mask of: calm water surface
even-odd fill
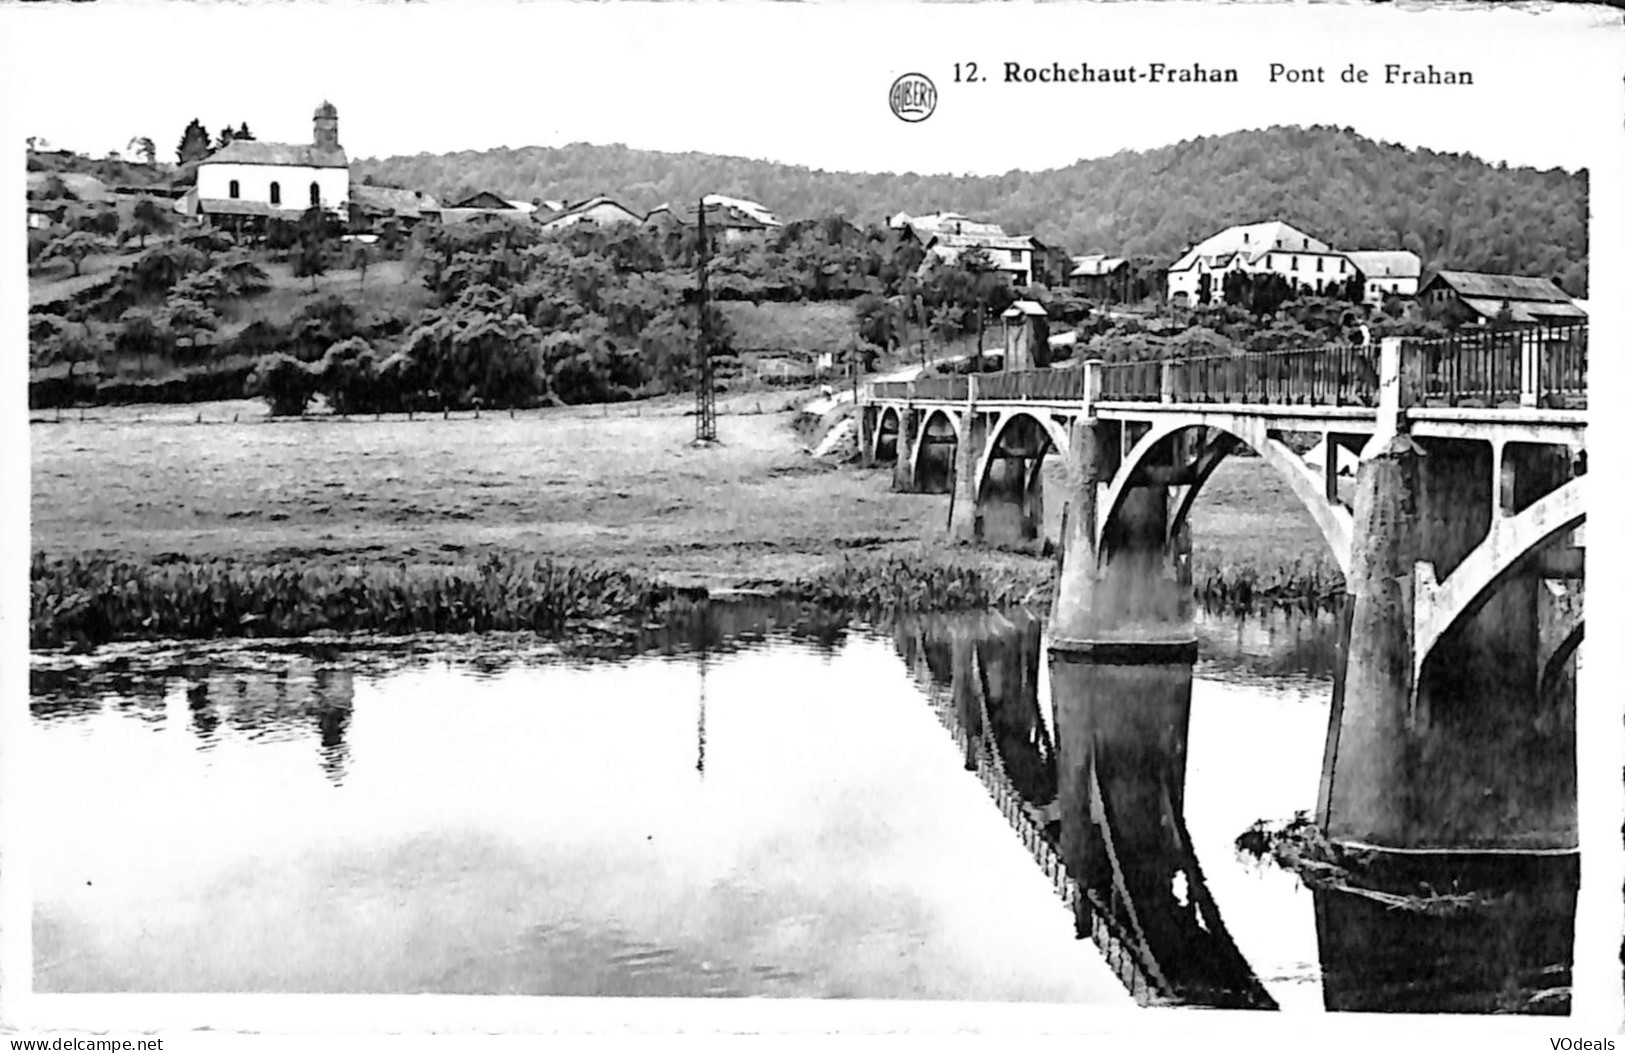
[[[1252,821],[1314,808],[1335,649],[1332,618],[1204,619],[1197,667],[1048,668],[1038,621],[1022,616],[918,620],[881,629],[807,624],[780,608],[739,605],[646,634],[638,655],[610,660],[569,659],[521,637],[259,648],[242,645],[132,646],[85,658],[35,656],[33,718],[35,985],[39,991],[408,992],[1033,1000],[1110,1005],[1160,1001],[1289,1009],[1376,1008],[1528,1010],[1567,980],[1574,906],[1567,877],[1523,875],[1501,912],[1419,938],[1348,898],[1305,890],[1292,875],[1238,858],[1233,841]]]

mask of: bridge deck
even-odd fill
[[[1368,348],[1349,345],[1149,361],[1084,363],[1084,368],[1058,368],[870,384],[868,402],[901,402],[920,407],[973,404],[983,409],[1074,415],[1086,408],[1106,418],[1139,419],[1168,414],[1214,421],[1229,415],[1274,419],[1286,430],[1294,425],[1359,434],[1376,430],[1382,402],[1404,409],[1414,432],[1441,437],[1482,436],[1488,426],[1519,440],[1567,442],[1585,424],[1588,328],[1584,325],[1465,333],[1438,341],[1387,341],[1379,357]]]

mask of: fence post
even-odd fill
[[[967,409],[973,409],[978,397],[979,377],[975,374],[969,374],[967,377]]]
[[[1406,400],[1402,391],[1402,363],[1403,337],[1386,337],[1381,340],[1378,377],[1377,436],[1388,437],[1398,432],[1403,418],[1403,410]],[[1380,448],[1380,443],[1374,440],[1372,449]]]
[[[1533,408],[1538,406],[1541,391],[1540,364],[1541,335],[1539,330],[1531,329],[1520,334],[1521,379],[1519,403],[1522,408]]]
[[[1159,363],[1160,369],[1160,402],[1165,403],[1174,403],[1173,363],[1165,359]]]
[[[1087,419],[1094,418],[1094,404],[1101,400],[1104,361],[1099,359],[1089,359],[1084,362],[1083,416]]]

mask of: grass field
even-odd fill
[[[805,454],[782,393],[719,397],[719,447],[693,449],[688,397],[606,407],[577,407],[451,418],[269,421],[258,402],[93,410],[86,420],[32,426],[33,549],[50,556],[110,555],[133,560],[233,558],[253,563],[346,565],[382,562],[470,565],[489,554],[583,559],[642,572],[672,584],[720,587],[793,581],[857,558],[947,558],[947,496],[892,493],[889,468],[831,467]],[[1258,460],[1232,460],[1217,470],[1192,516],[1198,573],[1225,565],[1280,567],[1299,557],[1330,563],[1319,533],[1285,486]],[[1043,575],[1051,562],[1033,556],[960,550],[952,559]]]

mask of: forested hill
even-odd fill
[[[1471,155],[1447,154],[1375,142],[1346,127],[1273,127],[1200,138],[1145,152],[1127,152],[1041,172],[1015,171],[995,177],[830,172],[762,161],[695,153],[675,154],[587,144],[358,160],[355,175],[450,197],[486,188],[512,198],[581,200],[602,192],[638,211],[718,192],[759,200],[787,220],[841,213],[860,223],[880,221],[899,210],[917,213],[951,209],[1004,224],[1011,232],[1030,233],[1068,250],[1172,258],[1192,243],[1233,223],[1283,218],[1341,248],[1410,248],[1428,266],[1552,276],[1574,295],[1584,294],[1587,256],[1588,174],[1489,165]]]

